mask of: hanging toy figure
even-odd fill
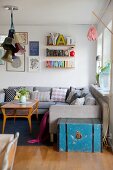
[[[91,26],[88,31],[88,32],[87,36],[88,40],[93,41],[97,40],[97,31],[95,27],[93,26]]]

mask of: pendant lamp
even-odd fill
[[[18,10],[18,7],[9,5],[8,6],[4,6],[4,8],[11,11],[11,24],[10,28],[8,32],[8,37],[6,37],[4,41],[1,45],[6,51],[6,52],[2,58],[1,59],[6,61],[9,62],[13,62],[14,59],[17,59],[17,56],[16,58],[15,53],[21,52],[22,54],[25,53],[25,50],[19,42],[19,40],[17,43],[17,39],[16,37],[14,25],[13,20],[13,12],[14,10]],[[11,53],[12,55],[12,60],[11,57]],[[10,54],[9,52],[10,50]],[[10,61],[9,59],[10,57]]]
[[[97,40],[97,31],[95,27],[95,26],[92,25],[89,29],[87,35],[88,40],[93,41]]]

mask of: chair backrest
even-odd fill
[[[2,170],[12,170],[14,162],[15,155],[17,146],[18,139],[19,137],[19,133],[17,132],[14,139],[11,141],[9,143],[6,150],[4,157],[2,166]]]

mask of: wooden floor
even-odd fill
[[[102,153],[84,153],[64,152],[57,152],[55,148],[56,147],[38,146],[19,146],[17,149],[14,165],[14,170],[89,170],[113,170],[113,154],[109,151],[104,150],[104,152]]]

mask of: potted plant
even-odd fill
[[[27,89],[23,88],[24,89],[21,89],[18,91],[20,95],[19,100],[21,103],[26,103],[27,95],[28,97],[29,91]]]

